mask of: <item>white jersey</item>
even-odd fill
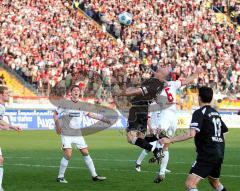
[[[71,136],[81,136],[81,128],[83,128],[91,125],[95,123],[95,120],[87,116],[88,112],[82,111],[79,109],[73,109],[59,108],[55,111],[58,113],[59,119],[60,124],[62,128],[62,135]],[[69,108],[74,108],[74,107],[76,103],[72,102],[69,102],[69,104],[72,104],[72,107],[69,106]]]
[[[67,109],[59,108],[55,111],[59,114],[60,118],[60,119],[64,120],[68,120],[67,123],[64,124],[66,128],[79,129],[81,128],[81,125],[79,124],[82,124],[84,119],[82,118],[85,118],[87,113],[82,111]]]
[[[161,112],[162,111],[169,111],[176,112],[177,109],[176,104],[176,97],[177,91],[181,86],[181,81],[169,81],[166,87],[164,87],[160,95],[158,95],[156,102],[159,104]]]
[[[157,102],[150,105],[149,110],[150,111],[149,116],[151,123],[152,130],[153,129],[158,129],[165,130],[167,135],[171,137],[172,136],[174,135],[177,128],[177,122],[176,109],[177,111],[176,102],[176,97],[177,91],[181,86],[181,82],[179,81],[169,81],[167,85],[162,91],[160,95],[159,94],[156,101]]]
[[[5,114],[5,110],[6,110],[4,105],[0,104],[0,120],[2,120]]]
[[[153,111],[155,112],[150,112],[148,115],[148,120],[150,120],[150,124],[152,129],[155,129],[160,128],[160,120],[159,122],[160,111]],[[150,106],[151,108],[151,105]]]

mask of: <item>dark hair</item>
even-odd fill
[[[4,86],[0,86],[0,94],[3,94],[5,90],[8,90],[8,88]]]
[[[203,103],[210,103],[212,100],[213,96],[213,92],[212,88],[205,86],[203,86],[199,88],[199,96],[201,99]]]
[[[81,88],[77,85],[73,85],[70,90],[71,90],[71,93],[73,89],[76,88],[80,89]]]

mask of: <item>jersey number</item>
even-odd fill
[[[170,88],[168,87],[164,89],[166,93],[168,101],[168,102],[172,103],[174,100],[173,95],[172,95],[170,91],[169,93]]]
[[[212,121],[214,125],[215,133],[215,137],[220,137],[221,135],[221,122],[220,118],[213,118]]]

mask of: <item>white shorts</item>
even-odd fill
[[[62,147],[62,149],[72,148],[72,144],[75,144],[78,149],[83,149],[88,147],[87,144],[86,144],[84,139],[83,136],[69,136],[61,135]]]
[[[1,146],[0,149],[0,156],[2,156]]]
[[[170,137],[173,137],[175,134],[177,127],[177,117],[175,113],[171,111],[162,111],[158,116],[158,117],[157,121],[158,119],[159,128],[165,131],[166,131],[166,135]]]

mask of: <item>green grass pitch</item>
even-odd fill
[[[185,191],[184,182],[187,174],[195,157],[195,149],[192,141],[173,144],[170,150],[170,159],[168,168],[173,172],[168,174],[165,181],[160,184],[154,184],[153,180],[160,167],[156,164],[148,164],[147,162],[151,154],[145,160],[142,167],[143,172],[139,173],[136,172],[134,163],[141,149],[128,144],[123,134],[117,130],[106,130],[99,133],[85,137],[86,141],[89,146],[90,153],[94,161],[97,171],[101,175],[106,176],[107,180],[103,182],[93,182],[87,169],[79,152],[75,149],[73,153],[73,157],[69,164],[65,177],[70,182],[67,184],[60,184],[55,181],[57,175],[60,160],[63,154],[60,148],[60,137],[56,135],[54,131],[24,131],[20,133],[5,131],[0,131],[0,145],[5,158],[3,185],[6,191],[78,191],[105,191],[109,190],[124,191],[142,191],[149,190],[153,191],[157,190],[170,191]],[[224,164],[222,170],[222,181],[229,191],[240,191],[240,154],[239,145],[240,129],[230,129],[230,133],[227,136],[226,152]],[[205,179],[199,186],[199,191],[208,191],[212,190]]]

